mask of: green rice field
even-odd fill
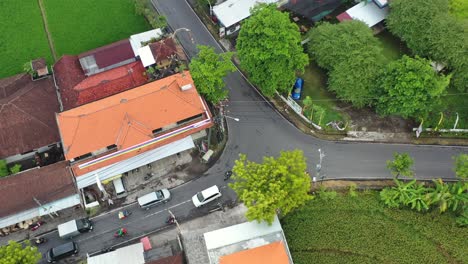
[[[46,34],[44,28],[40,11],[37,1],[2,0],[0,3],[0,26],[1,30],[0,47],[0,78],[6,77],[23,72],[23,65],[33,59],[41,57],[45,58],[49,64],[53,62],[51,52],[48,45]]]

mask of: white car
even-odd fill
[[[149,208],[169,201],[171,197],[170,191],[166,189],[162,189],[147,194],[140,197],[137,200],[141,208],[148,210]]]
[[[198,193],[192,197],[193,205],[194,203],[195,207],[200,207],[222,196],[221,192],[220,192],[218,187],[215,185],[213,186],[208,188]]]

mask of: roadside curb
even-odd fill
[[[468,144],[456,145],[450,142],[444,143],[439,141],[450,141],[450,138],[435,139],[436,142],[433,143],[419,142],[415,139],[407,141],[405,140],[399,140],[397,139],[393,141],[377,140],[361,139],[357,138],[356,140],[342,139],[334,139],[330,140],[327,136],[331,136],[333,135],[323,134],[312,130],[313,132],[306,131],[302,129],[285,114],[280,111],[274,103],[273,103],[262,94],[257,87],[253,85],[245,75],[240,68],[239,64],[233,59],[232,60],[233,64],[235,65],[238,71],[244,79],[262,98],[266,102],[282,117],[291,125],[295,127],[299,130],[306,134],[322,140],[338,142],[354,142],[371,143],[394,144],[414,145],[419,146],[444,146],[451,147],[456,146],[467,147]],[[186,3],[191,9],[205,29],[206,29],[219,48],[225,52],[231,50],[228,50],[222,45],[219,42],[212,34],[198,14],[195,10],[193,5],[189,1],[185,0]]]

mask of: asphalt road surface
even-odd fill
[[[136,205],[131,205],[125,208],[133,213],[128,219],[119,220],[116,211],[95,218],[95,231],[74,238],[80,249],[79,258],[114,245],[123,245],[126,240],[140,237],[168,226],[165,221],[169,215],[167,209],[171,210],[181,222],[203,215],[215,206],[216,202],[199,209],[194,207],[190,199],[196,192],[215,184],[220,185],[223,194],[222,201],[235,199],[233,191],[225,187],[226,183],[222,180],[224,172],[230,169],[240,153],[245,153],[251,161],[260,161],[265,155],[277,156],[281,150],[302,149],[307,159],[309,170],[312,176],[319,159],[319,147],[326,154],[323,159],[321,172],[328,178],[383,178],[391,176],[385,166],[385,161],[391,159],[394,152],[408,152],[415,160],[414,168],[417,178],[454,178],[452,156],[468,152],[466,147],[422,146],[391,144],[333,142],[317,139],[302,133],[287,121],[259,95],[240,73],[236,71],[228,76],[225,81],[230,93],[226,114],[239,119],[238,123],[232,119],[227,119],[229,130],[229,138],[225,149],[217,163],[198,179],[171,190],[173,199],[167,204],[143,211]],[[204,26],[185,0],[152,0],[155,7],[166,17],[172,29],[185,28],[191,29],[191,35],[182,31],[176,35],[190,56],[194,56],[197,52],[196,45],[207,45],[215,47],[216,51],[221,52],[221,48]],[[47,249],[64,242],[58,235],[56,231],[45,236],[50,240],[39,247],[41,252],[45,253]],[[119,227],[126,227],[129,233],[126,237],[117,239],[112,236]],[[71,263],[77,258],[71,258],[61,263]]]

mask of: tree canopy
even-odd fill
[[[434,71],[428,60],[417,57],[413,59],[407,56],[403,56],[400,60],[393,61],[387,65],[379,79],[379,86],[382,90],[377,103],[377,112],[382,115],[388,115],[397,114],[406,118],[411,117],[415,118],[420,117],[426,117],[430,111],[440,104],[440,97],[445,91],[450,81],[450,77],[440,76]]]
[[[38,263],[42,256],[36,247],[30,245],[29,241],[24,242],[24,244],[20,244],[14,241],[9,241],[7,246],[0,246],[0,264],[34,264]]]
[[[413,159],[406,153],[399,153],[395,152],[394,155],[394,159],[392,160],[388,160],[387,163],[387,167],[395,178],[398,179],[399,176],[403,176],[412,177],[414,174],[412,170],[412,167],[414,163]]]
[[[461,154],[456,157],[455,158],[455,172],[457,177],[463,179],[468,179],[468,154]]]
[[[276,90],[284,94],[289,93],[295,80],[297,71],[302,72],[308,63],[308,56],[304,52],[300,43],[301,39],[298,26],[290,21],[288,13],[278,11],[276,5],[266,5],[262,4],[253,8],[251,16],[243,22],[237,41],[236,46],[241,66],[248,74],[251,81],[260,88],[263,93],[268,96],[272,96]]]
[[[434,0],[430,1],[422,0],[414,0],[410,1],[402,0],[392,0],[390,4],[391,11],[386,21],[388,27],[391,32],[405,41],[408,47],[417,55],[429,58],[438,62],[446,64],[454,73],[453,79],[451,84],[459,90],[464,91],[468,89],[468,55],[468,26],[464,21],[458,20],[449,13],[449,5],[447,0]]]
[[[310,177],[306,172],[306,162],[302,151],[298,150],[292,151],[281,151],[279,158],[269,157],[264,157],[263,163],[259,164],[254,162],[248,161],[246,155],[241,154],[239,159],[235,163],[233,170],[233,175],[234,183],[229,185],[237,194],[240,200],[245,204],[248,209],[246,216],[249,221],[255,220],[260,221],[264,220],[271,224],[274,219],[274,216],[278,213],[283,216],[289,213],[296,208],[301,206],[312,197],[308,193],[311,186]]]
[[[199,51],[198,55],[194,58],[192,60],[189,67],[191,71],[191,75],[197,88],[200,92],[209,101],[215,104],[227,97],[228,90],[224,88],[225,86],[223,79],[229,72],[233,72],[236,68],[231,61],[232,53],[230,52],[226,53],[216,54],[213,47],[203,46],[198,46]]]
[[[336,93],[340,99],[350,102],[357,107],[361,107],[371,104],[376,91],[375,81],[377,77],[385,59],[383,55],[381,45],[377,39],[373,36],[372,31],[364,22],[354,21],[347,21],[337,24],[324,23],[312,29],[309,34],[310,41],[308,44],[308,50],[311,57],[316,60],[319,66],[328,70],[330,78],[328,88]]]
[[[456,17],[462,19],[468,19],[468,1],[464,0],[450,0],[449,3],[450,13],[451,13]]]

